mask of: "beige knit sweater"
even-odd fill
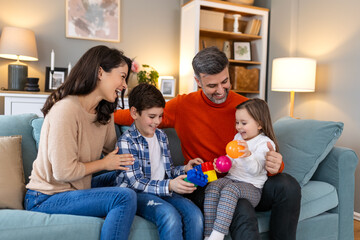
[[[116,139],[113,116],[109,124],[103,125],[94,122],[96,115],[88,113],[81,105],[77,96],[68,96],[55,104],[45,118],[41,131],[38,153],[37,157],[33,164],[33,168],[27,188],[41,192],[50,195],[60,192],[83,189],[87,189],[91,187],[91,175],[85,176],[85,167],[83,163],[100,159],[102,151],[106,154],[115,149]]]

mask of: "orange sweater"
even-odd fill
[[[164,117],[160,127],[165,128],[170,127],[175,128],[181,142],[182,151],[185,158],[185,164],[190,160],[196,158],[201,158],[202,160],[211,162],[218,157],[226,154],[225,149],[227,143],[233,139],[236,133],[235,124],[235,107],[242,102],[247,101],[246,97],[240,95],[230,91],[227,100],[221,104],[216,104],[210,101],[205,95],[201,89],[199,91],[188,94],[180,95],[167,102],[164,111]],[[128,110],[119,110],[115,112],[115,122],[121,125],[129,125],[133,122]],[[283,167],[283,163],[280,170],[281,173]]]

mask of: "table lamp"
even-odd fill
[[[25,85],[28,72],[28,68],[26,64],[20,62],[20,60],[27,61],[38,61],[37,47],[34,33],[30,30],[21,28],[13,27],[4,27],[1,34],[0,43],[0,57],[3,58],[17,60],[17,61],[8,65],[8,90],[24,90]]]
[[[293,117],[295,92],[314,92],[315,90],[316,60],[308,58],[288,57],[283,58],[277,58],[273,60],[272,77],[272,86],[271,84],[272,91],[281,91],[290,92],[290,117]]]

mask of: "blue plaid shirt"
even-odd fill
[[[119,154],[125,154],[129,153],[133,155],[135,159],[134,165],[126,166],[130,169],[126,171],[118,171],[118,175],[116,180],[117,186],[131,188],[138,192],[144,192],[154,194],[160,196],[171,196],[171,192],[169,192],[169,184],[170,180],[180,175],[185,174],[185,166],[174,166],[170,154],[168,147],[168,139],[165,133],[161,129],[156,129],[155,133],[160,145],[161,155],[164,162],[165,174],[165,180],[151,180],[151,168],[148,144],[146,140],[136,128],[134,122],[129,129],[119,138],[117,145],[119,148]]]

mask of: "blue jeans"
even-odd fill
[[[152,194],[144,193],[137,193],[137,206],[138,204],[137,215],[138,215],[152,222],[157,226],[161,240],[169,240],[167,239],[175,240],[179,239],[198,240],[203,239],[203,216],[199,208],[194,203],[180,195],[175,193],[171,196],[167,197],[160,197]]]
[[[112,187],[99,187],[89,189],[63,192],[52,195],[47,195],[37,191],[32,190],[28,190],[25,197],[24,205],[26,210],[46,213],[51,214],[65,214],[100,217],[106,217],[101,232],[101,239],[112,239],[116,240],[123,239],[128,239],[128,237],[134,216],[136,212],[136,195],[134,191],[128,188]],[[92,183],[98,186],[106,184],[109,179],[110,174],[104,174],[96,177]]]

